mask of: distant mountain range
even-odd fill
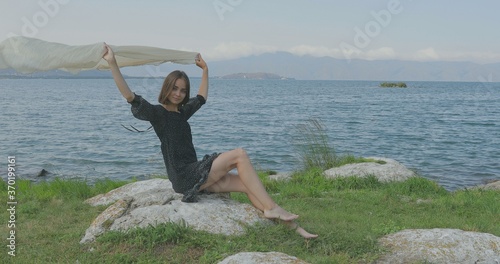
[[[243,74],[249,75],[259,73],[263,73],[282,78],[289,78],[309,80],[369,80],[392,81],[445,81],[500,82],[500,63],[488,64],[480,64],[469,62],[425,62],[390,60],[353,60],[349,61],[330,57],[297,56],[287,52],[276,52],[223,61],[208,61],[211,77],[226,77],[233,74],[238,78]],[[200,76],[200,70],[192,65],[164,64],[156,68],[152,66],[126,67],[122,70],[124,74],[133,77],[154,77],[163,76],[175,69],[181,69],[191,76]],[[52,72],[37,73],[29,76],[48,78],[80,77],[85,78],[107,78],[112,76],[106,71],[88,71],[82,72],[76,76],[62,71],[50,71]],[[15,75],[14,71],[2,70],[0,74],[0,78]]]
[[[267,72],[276,74],[281,76],[299,79],[324,80],[358,80],[423,81],[494,81],[499,82],[500,68],[500,63],[483,65],[469,62],[424,62],[389,60],[380,61],[354,60],[349,61],[327,57],[298,56],[284,52],[277,52],[231,60],[210,63],[211,75],[223,75],[236,72]],[[496,75],[497,79],[493,80]]]

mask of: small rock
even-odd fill
[[[269,179],[279,181],[287,181],[291,179],[292,175],[292,173],[277,173],[279,174],[269,175],[268,177]]]
[[[288,264],[286,263],[295,264],[306,264],[308,263],[295,257],[287,255],[283,253],[277,252],[266,252],[268,253],[260,252],[243,252],[227,257],[222,261],[217,264],[256,264],[260,263],[273,264]]]
[[[43,169],[35,176],[38,177],[43,177],[48,175],[49,173],[50,175],[50,172],[44,169]]]

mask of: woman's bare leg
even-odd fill
[[[228,173],[218,181],[206,188],[206,190],[213,192],[221,192],[222,189],[226,192],[241,192],[246,194],[253,205],[258,209],[264,213],[264,207],[256,197],[252,193],[248,192],[247,188],[242,182],[238,175]],[[296,222],[292,220],[293,221],[282,221],[282,223],[291,229],[295,230],[298,234],[307,239],[315,238],[319,235],[309,233],[301,227]]]
[[[245,193],[255,208],[256,207],[260,211],[264,212],[264,207],[256,197],[248,191],[246,187],[242,182],[238,175],[230,173],[228,173],[218,181],[211,185],[205,188],[207,191],[214,192],[238,192]],[[203,189],[203,186],[200,187]]]
[[[276,204],[269,195],[265,189],[250,161],[246,151],[240,148],[227,152],[221,154],[214,160],[206,183],[200,187],[200,190],[206,189],[220,180],[227,175],[228,172],[235,168],[238,170],[238,176],[242,183],[246,188],[247,194],[251,194],[262,205],[265,218],[277,218],[285,221],[289,221],[297,218],[299,216],[288,212]],[[209,190],[216,192],[226,192],[230,191],[226,185],[230,184],[231,178],[227,178],[227,180],[218,184]]]

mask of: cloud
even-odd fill
[[[344,55],[340,48],[332,48],[324,46],[299,45],[286,49],[280,49],[274,46],[266,45],[261,45],[249,42],[224,42],[218,44],[210,50],[204,53],[204,57],[211,60],[225,60],[232,59],[254,55],[259,55],[265,53],[272,53],[278,51],[286,51],[299,56],[308,55],[316,57],[322,57],[326,56],[335,58],[344,59]],[[389,47],[382,47],[382,48],[364,51],[352,57],[360,59],[374,60],[393,59],[396,55],[395,51]]]
[[[323,46],[299,45],[286,50],[293,54],[301,56],[304,55],[309,55],[317,57],[321,57],[326,56],[332,57],[340,59],[345,59],[345,55],[340,48],[331,48]],[[358,49],[352,54],[350,54],[350,58],[362,59],[369,60],[377,60],[392,59],[396,58],[396,53],[393,48],[389,47],[380,47],[382,48],[368,50],[364,51]]]
[[[434,48],[430,47],[429,48],[418,50],[416,53],[413,57],[414,60],[419,61],[435,61],[440,59],[441,58],[435,50]]]
[[[256,44],[249,42],[224,42],[218,44],[212,49],[204,53],[206,58],[212,60],[225,60],[232,59],[254,55],[259,55],[265,53],[278,51],[278,48],[273,46]]]
[[[393,48],[389,47],[381,47],[383,48],[369,50],[363,55],[364,59],[371,60],[383,60],[394,59],[398,56],[397,55]]]
[[[487,51],[475,52],[470,52],[466,51],[462,52],[454,51],[441,51],[443,50],[436,51],[434,48],[431,47],[419,50],[418,50],[412,54],[404,56],[401,56],[401,59],[416,61],[464,61],[482,64],[485,63],[498,63],[500,60],[500,54],[492,52]]]
[[[374,49],[356,49],[349,55],[349,59],[375,60],[393,60],[426,61],[469,61],[477,63],[494,63],[500,61],[500,54],[492,52],[462,52],[438,51],[432,47],[417,50],[412,52],[402,53],[397,53],[393,47],[381,47]],[[279,48],[275,46],[267,45],[262,45],[249,42],[221,42],[211,49],[204,52],[204,58],[214,61],[233,59],[266,53],[273,53],[279,51],[283,51],[291,53],[298,56],[310,55],[316,57],[331,57],[339,59],[346,59],[345,55],[341,49],[337,47],[317,46],[303,44],[294,46],[289,48]]]
[[[342,56],[342,52],[337,48],[330,48],[323,46],[300,45],[299,45],[288,49],[287,51],[293,54],[301,56],[305,55],[309,55],[317,57],[321,57],[325,56],[336,57]]]
[[[483,63],[496,63],[500,62],[500,54],[488,51],[483,51],[485,52],[466,52],[454,53],[446,54],[446,56],[447,60],[456,61],[470,61],[482,64]]]

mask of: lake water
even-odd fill
[[[321,121],[332,144],[338,153],[349,153],[359,156],[376,156],[392,158],[417,171],[420,175],[435,180],[450,190],[480,184],[487,179],[500,179],[500,83],[420,82],[407,82],[409,89],[378,88],[379,81],[313,81],[291,80],[231,80],[211,79],[208,103],[190,119],[195,147],[200,158],[205,154],[230,150],[239,147],[245,148],[258,168],[285,172],[300,169],[300,164],[293,139],[297,136],[297,126],[305,123],[312,118]],[[127,131],[121,125],[131,125],[140,129],[148,129],[149,123],[132,118],[130,107],[120,95],[112,79],[4,79],[0,81],[1,129],[0,139],[2,143],[0,154],[5,163],[0,169],[4,179],[7,171],[7,156],[16,156],[19,177],[36,180],[36,175],[42,168],[50,172],[47,178],[60,177],[85,179],[90,182],[98,178],[125,179],[140,178],[166,173],[159,147],[159,141],[154,132],[134,133]],[[152,79],[128,79],[129,86],[151,102],[155,103],[162,80]],[[200,80],[192,79],[193,95]]]

